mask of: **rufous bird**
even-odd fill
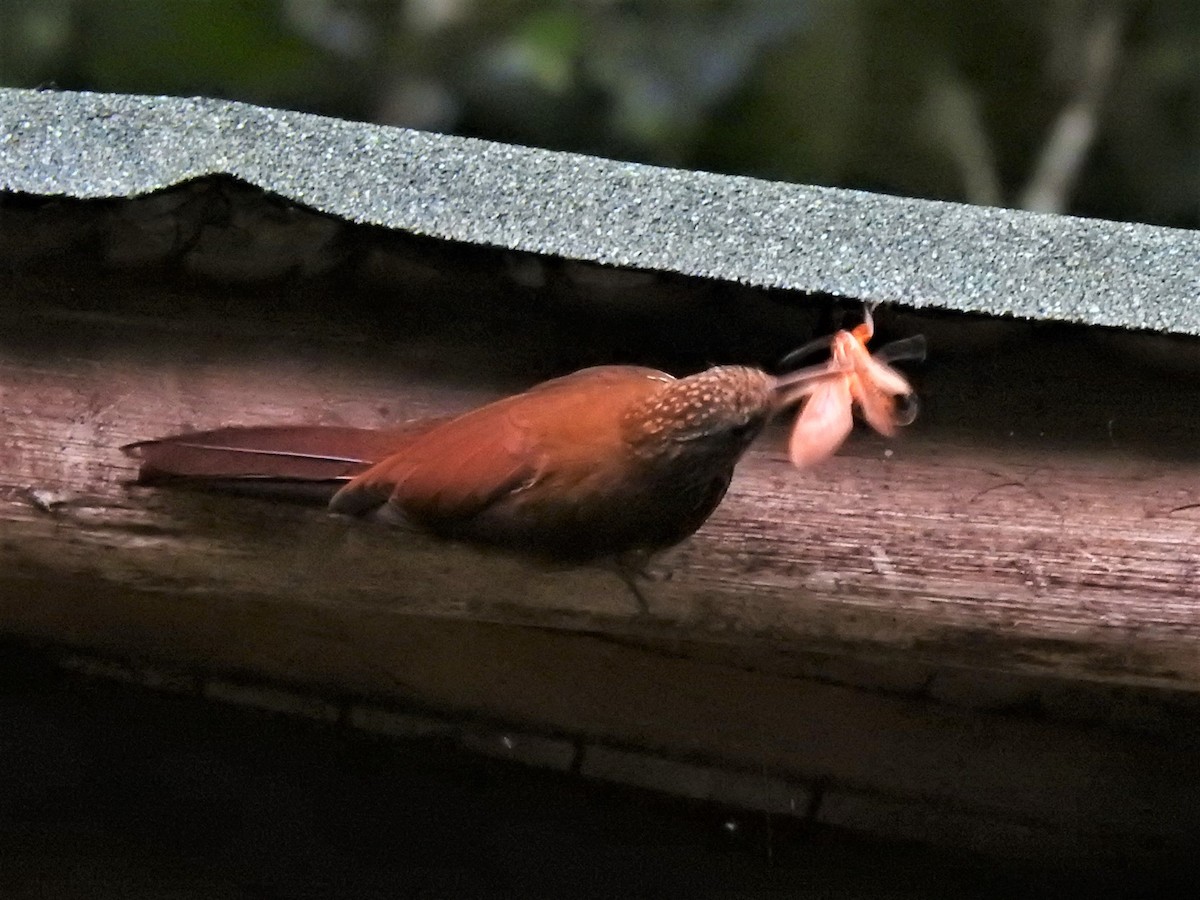
[[[863,325],[820,341],[832,351],[830,362],[778,376],[743,366],[719,366],[682,378],[637,366],[600,366],[559,377],[455,417],[419,421],[386,430],[320,426],[230,427],[132,443],[121,449],[141,461],[138,483],[189,482],[207,486],[249,482],[327,487],[332,511],[411,525],[441,536],[494,546],[558,564],[579,564],[608,558],[627,566],[690,536],[707,520],[726,494],[737,461],[773,415],[806,399],[791,441],[791,459],[807,467],[834,453],[851,429],[851,406],[857,406],[871,426],[887,435],[912,418],[912,387],[885,361],[924,355],[920,336],[889,345],[873,358],[865,347],[873,332],[869,312]]]

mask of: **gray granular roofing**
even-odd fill
[[[0,89],[0,190],[88,198],[133,196],[213,173],[225,173],[337,217],[443,238],[619,265],[909,305],[1200,334],[1200,232],[918,200],[656,167],[344,121],[223,101]]]

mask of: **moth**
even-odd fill
[[[852,430],[855,410],[875,431],[891,437],[898,428],[909,424],[916,418],[917,406],[914,390],[905,377],[887,363],[899,360],[919,360],[925,357],[925,339],[919,335],[891,343],[872,355],[866,346],[874,334],[873,316],[867,307],[863,322],[851,330],[840,330],[827,340],[830,350],[829,375],[806,387],[807,398],[793,426],[789,442],[789,459],[797,468],[807,468],[828,458],[840,447]],[[788,355],[785,362],[811,352],[812,344]]]

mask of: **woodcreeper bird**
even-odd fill
[[[205,486],[302,484],[326,489],[332,511],[408,524],[440,536],[493,546],[554,563],[579,564],[608,558],[629,565],[692,535],[706,520],[725,496],[737,461],[773,415],[808,398],[793,433],[791,455],[796,465],[809,466],[832,454],[850,431],[852,406],[858,407],[872,427],[886,434],[912,419],[911,386],[885,361],[924,355],[923,339],[914,337],[888,346],[873,357],[864,349],[873,332],[869,312],[863,325],[819,342],[833,351],[830,362],[775,377],[750,366],[717,366],[681,379],[643,366],[605,366],[583,369],[454,417],[419,421],[384,430],[321,426],[229,427],[132,443],[121,449],[141,461],[138,483],[188,482]]]

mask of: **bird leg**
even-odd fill
[[[633,550],[611,558],[609,565],[611,569],[631,591],[638,605],[640,615],[650,616],[651,612],[648,602],[638,583],[639,578],[650,582],[653,578],[647,567],[650,559],[650,554],[644,551]]]

